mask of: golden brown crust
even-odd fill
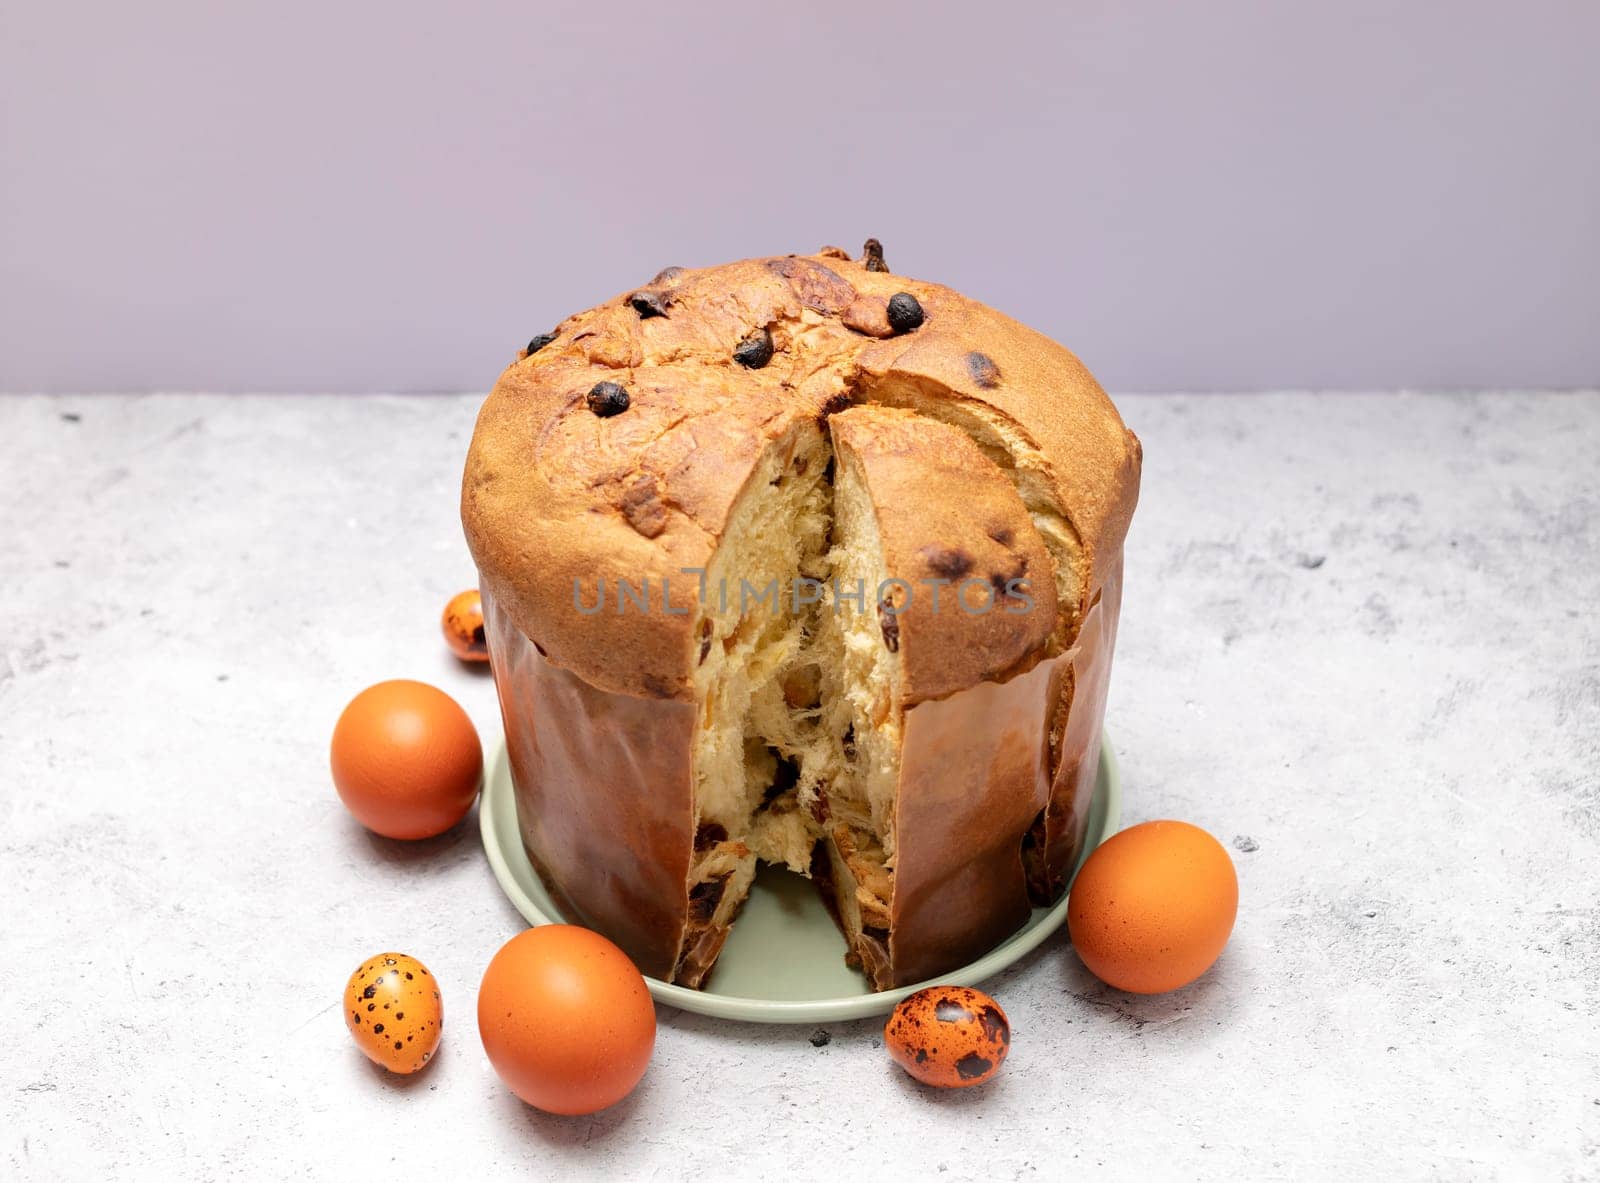
[[[860,405],[830,418],[831,436],[841,461],[858,465],[874,508],[887,577],[899,582],[887,591],[898,611],[881,628],[894,634],[901,659],[900,702],[905,705],[940,697],[1004,675],[1041,652],[1056,626],[1056,593],[1052,560],[1013,484],[962,431],[904,410]]]
[[[940,288],[940,298],[930,309],[927,323],[908,339],[879,343],[859,358],[864,375],[879,386],[873,401],[904,405],[913,396],[919,403],[976,404],[1005,418],[1047,461],[1054,500],[1064,508],[1087,559],[1082,579],[1084,595],[1101,581],[1104,564],[1118,555],[1136,502],[1141,455],[1139,443],[1087,369],[1070,351],[1004,315]]]
[[[613,593],[618,579],[669,587],[674,609],[688,603],[698,583],[681,569],[704,567],[763,446],[802,415],[818,415],[855,401],[896,403],[914,399],[997,412],[1041,453],[1054,496],[1066,508],[1084,553],[1080,597],[1085,606],[1106,560],[1117,556],[1137,494],[1139,447],[1098,385],[1072,353],[1013,320],[945,288],[821,254],[749,260],[670,276],[563,321],[552,342],[507,368],[480,413],[463,484],[462,519],[484,583],[550,660],[599,687],[644,696],[692,699],[690,618],[657,611],[583,614],[574,598],[593,606],[599,578]],[[911,333],[881,338],[849,327],[900,291],[916,297],[924,322]],[[603,419],[590,411],[584,396],[599,381],[616,381],[630,392],[629,410]],[[759,329],[770,330],[776,351],[766,367],[751,370],[733,359],[740,342]],[[642,316],[630,298],[647,291],[666,314]]]

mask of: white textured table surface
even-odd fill
[[[457,480],[477,398],[25,397],[0,403],[0,1175],[412,1179],[618,1171],[658,1178],[861,1177],[885,1158],[919,1177],[1525,1176],[1595,1178],[1600,1164],[1600,396],[1131,396],[1121,406],[1147,447],[1144,495],[1128,544],[1127,594],[1108,721],[1125,772],[1126,822],[1171,815],[1198,822],[1229,843],[1242,881],[1239,921],[1225,956],[1200,983],[1167,997],[1126,997],[1091,980],[1061,937],[989,985],[1014,1021],[1015,1047],[1003,1076],[985,1088],[941,1096],[914,1086],[885,1058],[876,1021],[836,1026],[820,1049],[808,1029],[743,1027],[664,1010],[654,1063],[633,1097],[595,1118],[548,1118],[516,1102],[492,1076],[475,1033],[475,990],[489,955],[521,925],[492,882],[473,822],[420,845],[372,839],[342,812],[326,773],[327,737],[345,700],[373,680],[412,675],[447,688],[490,734],[499,724],[490,682],[455,665],[435,627],[444,599],[475,579],[456,521]],[[336,1000],[361,958],[390,947],[424,958],[445,988],[446,1040],[428,1072],[388,1080],[355,1052]]]

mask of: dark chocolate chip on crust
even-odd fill
[[[541,333],[533,337],[529,342],[524,353],[530,356],[556,340],[557,334],[553,333]]]
[[[888,273],[889,269],[885,261],[881,242],[875,238],[868,238],[864,244],[862,262],[865,269],[870,272]]]
[[[764,368],[772,359],[774,352],[774,342],[770,331],[765,327],[753,332],[740,341],[733,353],[734,360],[747,368],[756,369]]]
[[[666,283],[684,273],[684,268],[677,266],[668,266],[656,274],[650,282],[652,286]]]
[[[899,292],[890,297],[887,307],[887,315],[890,326],[897,335],[913,331],[924,323],[925,315],[922,307],[916,297],[906,292]]]
[[[966,366],[975,383],[982,389],[993,389],[999,386],[1001,376],[999,368],[993,360],[981,352],[973,351],[965,355]]]
[[[629,296],[629,303],[642,319],[667,316],[671,298],[658,290],[640,290]]]
[[[628,391],[618,383],[603,380],[593,386],[586,396],[587,406],[596,416],[607,418],[627,411],[631,403]]]

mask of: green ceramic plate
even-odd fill
[[[647,977],[648,988],[658,1001],[686,1010],[720,1018],[769,1023],[821,1023],[888,1013],[898,1001],[931,982],[872,993],[864,976],[844,965],[845,941],[808,881],[781,868],[763,867],[731,932],[706,990],[697,991]],[[480,806],[480,825],[484,846],[496,879],[519,912],[533,925],[564,922],[526,856],[520,840],[508,758],[502,739],[494,746]],[[971,985],[986,979],[1036,948],[1066,920],[1066,897],[1052,907],[1035,909],[1024,927],[985,956],[939,979],[940,983]],[[1121,807],[1120,777],[1108,738],[1103,738],[1095,795],[1091,806],[1085,854],[1118,829]]]

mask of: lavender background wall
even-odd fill
[[[1114,389],[1600,385],[1600,5],[1579,0],[1168,4],[538,4],[501,0],[446,5],[155,0],[146,4],[0,1],[0,389],[432,390],[484,388],[527,336],[674,263],[690,265],[882,237],[895,270],[949,282],[1063,339]]]

